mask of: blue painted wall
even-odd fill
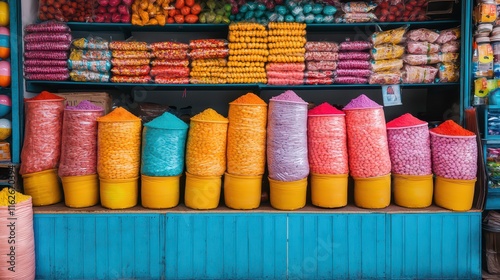
[[[151,213],[137,214],[36,214],[34,223],[36,243],[37,279],[418,279],[481,279],[481,212],[476,212],[459,213],[394,214],[386,213],[361,214],[253,213],[192,213],[172,214]]]

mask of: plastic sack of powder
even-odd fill
[[[274,97],[270,100],[268,115],[267,138],[267,157],[269,176],[272,179],[280,181],[295,181],[303,179],[309,175],[309,169],[307,143],[307,110],[308,103],[304,101],[292,91],[289,90],[278,96]]]
[[[25,100],[25,131],[23,147],[21,153],[21,161],[20,174],[27,174],[56,168],[60,158],[62,119],[63,119],[64,103],[64,98],[58,96],[45,91],[36,96]]]
[[[327,103],[324,103],[308,111],[308,153],[310,169],[311,173],[316,174],[348,174],[349,170],[348,168],[347,141],[345,118],[345,113],[339,110]]]
[[[97,119],[98,123],[98,161],[97,170],[100,178],[105,179],[132,179],[139,177],[140,165],[141,133],[142,126],[141,119],[135,116],[122,107],[118,107],[108,114]]]
[[[407,113],[387,123],[387,135],[392,167],[392,173],[403,175],[427,175],[432,174],[431,160],[430,139],[428,126],[427,122],[422,121]]]
[[[74,107],[67,107],[64,112],[62,132],[61,155],[60,163],[58,173],[60,177],[73,176],[79,176],[97,174],[97,118],[103,116],[104,112],[102,107],[95,105],[88,101],[83,101]]]
[[[465,129],[450,119],[430,131],[431,135],[432,166],[434,174],[438,176],[450,179],[471,180],[477,177],[477,148],[476,135],[472,132]]]
[[[388,147],[386,127],[384,112],[381,106],[364,95],[360,95],[349,103],[343,109],[346,114],[346,120],[349,163],[349,168],[351,176],[358,178],[367,178],[388,175],[391,171],[391,164]]]
[[[219,114],[214,110],[209,108],[191,118],[190,127],[186,146],[186,168],[188,173],[199,176],[222,176],[226,169],[226,156],[227,138],[228,120]]]
[[[229,119],[227,150],[227,172],[234,175],[251,176],[264,175],[266,159],[266,135],[267,113],[267,104],[256,95],[251,92],[238,98],[229,104],[229,108],[228,121]]]
[[[183,173],[184,165],[184,159],[188,125],[178,118],[170,113],[167,112],[145,124],[143,132],[141,174],[148,176],[177,176]]]

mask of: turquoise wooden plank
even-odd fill
[[[97,215],[95,219],[96,227],[96,248],[99,250],[96,250],[96,263],[98,264],[96,267],[96,278],[101,279],[107,279],[109,274],[110,260],[110,256],[108,248],[108,243],[109,235],[112,235],[116,233],[116,229],[111,228],[110,227],[108,231],[108,223],[109,221],[107,215]]]
[[[322,215],[317,217],[318,242],[317,247],[317,253],[316,251],[318,262],[317,275],[325,277],[332,278],[334,274],[333,266],[334,262],[333,253],[333,234],[334,230],[333,223],[333,217],[324,215]]]
[[[244,219],[237,219],[236,222],[236,265],[236,269],[234,277],[238,279],[247,279],[249,274],[249,247],[248,242],[249,234],[249,230],[252,230],[248,226],[248,216]]]
[[[286,215],[278,215],[262,215],[263,231],[263,236],[262,240],[264,269],[263,278],[268,279],[285,279],[287,276],[287,220]]]
[[[427,234],[431,233],[430,234],[430,241],[431,245],[430,256],[431,263],[430,272],[431,277],[441,278],[443,277],[442,264],[443,260],[442,259],[442,228],[448,225],[444,225],[442,220],[442,216],[438,215],[432,215],[430,225]]]
[[[117,246],[120,246],[117,252],[121,252],[120,259],[121,267],[116,267],[120,277],[124,278],[130,275],[135,276],[134,270],[134,266],[136,251],[139,247],[145,243],[141,240],[137,240],[138,242],[136,244],[135,232],[134,227],[138,227],[140,224],[136,224],[137,216],[135,216],[130,219],[120,215],[117,219],[120,221],[122,236],[120,244]],[[138,253],[137,257],[141,256]]]
[[[171,215],[166,213],[165,222],[165,242],[164,246],[165,250],[165,275],[167,279],[173,279],[177,278],[177,270],[179,258],[180,257],[177,252],[179,244],[178,246],[177,240],[179,239],[179,231],[176,225],[178,221]],[[184,239],[186,237],[181,235]]]
[[[248,276],[253,279],[264,279],[263,263],[264,259],[263,256],[262,239],[269,238],[263,231],[263,220],[261,216],[248,216],[248,221]]]
[[[223,220],[223,226],[224,230],[223,235],[223,245],[224,247],[223,252],[223,256],[224,256],[222,261],[224,269],[223,270],[223,279],[229,279],[236,274],[236,260],[238,252],[236,249],[236,216],[226,216]]]
[[[400,233],[401,229],[401,225],[403,222],[403,216],[396,215],[391,217],[391,230],[390,235],[391,239],[390,246],[390,256],[391,254],[390,262],[387,268],[390,273],[391,278],[395,278],[396,279],[402,277],[402,272],[395,269],[403,267],[403,251],[402,249],[404,244],[403,238]]]
[[[288,261],[287,268],[288,279],[303,279],[304,274],[303,269],[304,251],[303,242],[306,238],[303,234],[303,226],[304,219],[303,215],[288,215],[288,228],[287,261]]]
[[[55,248],[54,229],[55,229],[53,217],[40,217],[34,220],[34,228],[35,246],[36,268],[36,279],[52,279],[55,277],[54,272],[54,266],[57,264],[54,260],[55,253],[54,252]]]
[[[468,215],[471,222],[470,226],[461,228],[460,229],[461,232],[469,232],[471,240],[470,247],[465,253],[470,257],[469,271],[470,275],[469,279],[482,279],[482,275],[481,252],[482,245],[481,241],[482,225],[482,217],[481,213],[476,213],[473,215]]]
[[[349,275],[349,247],[347,246],[349,237],[348,227],[349,219],[347,215],[335,215],[333,218],[333,229],[332,227],[333,240],[332,249],[331,247],[333,258],[333,271],[334,275],[340,279],[348,279]]]
[[[457,274],[456,273],[459,268],[457,268],[457,258],[462,256],[458,256],[457,247],[458,243],[457,236],[457,215],[447,215],[442,217],[443,226],[441,240],[442,238],[442,250],[441,254],[442,262],[442,274],[449,278],[456,278]]]
[[[387,218],[387,215],[382,215],[377,215],[376,240],[376,244],[377,252],[376,259],[377,275],[376,273],[377,278],[385,278],[387,274],[386,271],[386,259],[388,259],[388,252],[387,247],[391,244],[387,241],[387,237],[391,233],[387,229],[387,225],[390,224],[390,219]],[[370,231],[370,229],[366,227],[365,231]]]
[[[457,219],[457,251],[458,255],[457,264],[457,278],[467,279],[466,278],[471,278],[470,269],[467,269],[468,265],[471,264],[471,260],[470,255],[468,252],[471,248],[471,236],[470,232],[471,220],[467,215]],[[468,229],[470,230],[463,230]]]
[[[194,279],[201,279],[206,278],[205,273],[206,266],[208,254],[206,251],[206,244],[210,241],[206,239],[208,231],[206,217],[204,214],[199,217],[192,220],[193,224],[192,229],[193,232],[191,236],[192,240],[191,239],[193,254],[188,258],[192,258],[192,265],[189,278]],[[215,230],[211,227],[210,225],[210,230]],[[187,269],[187,267],[183,267],[183,269]]]
[[[361,260],[360,269],[362,278],[369,278],[377,276],[377,258],[379,257],[377,254],[377,228],[384,226],[385,223],[379,224],[378,215],[371,215],[369,216],[363,216],[361,220],[360,239],[360,253]],[[368,228],[373,230],[367,230]]]
[[[84,265],[83,265],[85,257],[84,250],[84,244],[83,235],[79,233],[83,232],[83,226],[84,220],[79,217],[72,216],[67,218],[67,234],[68,232],[67,252],[82,252],[78,254],[72,254],[70,258],[67,259],[68,265],[68,279],[81,279],[85,276],[83,276]]]
[[[83,216],[85,217],[80,219],[84,220],[82,232],[83,242],[84,245],[82,249],[83,256],[83,279],[90,279],[96,277],[97,262],[96,253],[99,251],[96,246],[97,242],[96,229],[96,220],[95,216]]]
[[[223,242],[224,237],[226,234],[226,228],[224,228],[224,218],[219,216],[208,215],[206,216],[208,229],[207,228],[206,261],[206,278],[211,279],[215,279],[223,275],[224,268],[223,263],[219,258],[211,257],[218,252],[223,252],[224,247]],[[222,233],[211,229],[214,228],[223,229]]]
[[[109,262],[108,273],[108,277],[116,279],[123,278],[121,271],[122,263],[121,255],[122,249],[122,243],[123,245],[122,239],[126,233],[124,233],[121,224],[121,219],[117,216],[107,216],[109,230],[110,229],[114,229],[118,230],[122,233],[118,235],[112,235],[108,234],[106,238],[108,239],[108,248],[107,246]],[[131,246],[128,243],[127,246]]]
[[[417,229],[415,237],[417,241],[417,257],[418,261],[417,268],[418,273],[417,276],[421,279],[427,279],[431,277],[431,258],[429,257],[431,253],[431,246],[429,233],[430,229],[431,215],[417,215]]]
[[[54,271],[54,275],[55,279],[68,279],[68,272],[70,256],[68,256],[68,249],[67,251],[68,243],[68,230],[67,217],[63,216],[54,216],[54,222],[56,227],[54,234],[54,240],[57,241],[54,245],[55,245]]]
[[[403,271],[402,275],[406,278],[410,278],[414,277],[418,274],[417,270],[418,262],[418,255],[417,251],[418,241],[415,235],[416,231],[417,233],[418,216],[414,215],[405,215],[404,218],[404,223],[401,229],[403,233],[403,239],[404,237],[403,246],[404,254]]]
[[[362,250],[365,249],[361,247],[362,239],[361,233],[363,229],[362,226],[362,215],[352,215],[348,217],[349,221],[347,225],[348,237],[347,241],[348,251],[348,274],[350,278],[361,279],[361,267],[362,265],[361,260]]]
[[[150,229],[154,229],[153,225],[147,217],[140,216],[136,216],[135,219],[134,227],[126,229],[128,231],[132,233],[134,237],[132,242],[139,241],[144,247],[149,249],[145,252],[151,251],[150,243],[154,242],[155,237],[154,233]],[[137,278],[144,278],[149,276],[148,273],[150,263],[153,263],[153,259],[151,256],[147,257],[143,257],[142,254],[134,254],[134,259],[131,267],[133,275]],[[154,228],[159,228],[157,224]],[[158,230],[154,231],[158,233]]]
[[[169,275],[171,258],[166,260],[167,270],[167,278],[172,279],[187,279],[191,278],[193,266],[194,266],[193,261],[194,250],[193,243],[194,234],[193,225],[194,215],[187,215],[180,217],[176,215],[167,221],[167,223],[174,222],[174,226],[178,233],[176,240],[167,240],[168,243],[166,244],[167,250],[172,250],[174,254],[174,258],[178,258],[177,265],[178,266],[173,269],[174,275]],[[171,244],[170,241],[174,241]]]

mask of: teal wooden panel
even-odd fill
[[[119,214],[111,215],[105,214],[91,215],[69,214],[35,214],[34,224],[36,251],[36,271],[37,279],[157,279],[164,278],[164,245],[164,241],[160,236],[160,232],[164,227],[161,222],[161,216],[157,214],[123,215]]]
[[[168,214],[166,221],[165,241],[166,247],[166,279],[286,279],[286,215],[276,214],[263,214],[257,213],[249,215],[223,214]]]

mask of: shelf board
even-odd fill
[[[50,89],[104,89],[117,88],[155,90],[183,90],[187,89],[194,90],[226,90],[243,89],[266,90],[284,90],[288,89],[303,90],[319,90],[342,89],[379,89],[382,85],[370,84],[343,84],[321,85],[277,85],[255,84],[146,84],[124,83],[107,83],[85,82],[61,81],[33,81],[28,80],[26,83],[26,89],[31,92],[37,92]],[[442,87],[457,86],[461,83],[433,83],[431,84],[401,84],[401,88],[413,88]]]
[[[96,23],[74,22],[67,22],[72,31],[121,31],[162,32],[200,32],[227,31],[228,27],[228,24],[202,24],[198,23],[194,24],[168,24],[164,26],[139,26],[128,23]],[[307,31],[313,32],[317,31],[352,30],[363,28],[372,28],[378,25],[383,29],[390,28],[394,28],[407,25],[420,28],[437,28],[442,29],[460,25],[460,21],[451,19],[452,20],[439,20],[415,22],[379,22],[357,23],[339,23],[317,24],[307,24]]]

